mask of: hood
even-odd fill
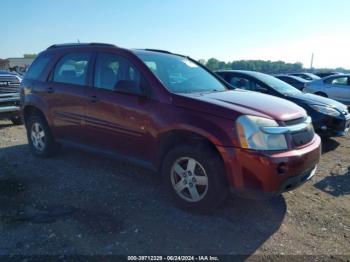
[[[339,102],[332,99],[331,99],[317,95],[311,94],[302,93],[298,93],[298,94],[289,95],[288,97],[294,100],[296,100],[296,102],[301,102],[310,105],[318,105],[332,107],[337,109],[341,111],[341,112],[347,109],[347,106]]]
[[[236,89],[236,90],[220,92],[193,94],[186,94],[184,96],[201,101],[219,106],[219,107],[231,110],[234,116],[234,112],[244,114],[256,115],[271,118],[280,121],[286,121],[304,117],[307,115],[305,110],[297,105],[287,100],[280,98],[260,93]],[[193,106],[195,110],[199,111],[199,106],[192,103],[185,103],[189,106]]]

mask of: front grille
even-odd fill
[[[7,102],[1,103],[0,101],[0,107],[15,106],[19,106],[19,101],[16,101],[12,102]]]
[[[301,146],[306,144],[310,142],[311,142],[314,137],[314,130],[311,125],[311,127],[309,127],[305,130],[299,132],[293,133],[291,134],[292,138],[292,139],[294,146]]]
[[[11,94],[0,94],[0,107],[13,106],[19,106],[20,102],[20,98],[18,93],[15,93]]]
[[[19,93],[20,91],[20,90],[19,86],[15,87],[0,87],[0,94],[15,93]]]
[[[290,134],[292,142],[292,146],[295,147],[297,147],[310,143],[314,137],[315,133],[312,124],[310,124],[306,129],[296,132]],[[286,126],[295,125],[302,123],[306,121],[306,117],[302,118],[300,118],[292,120],[286,121],[284,123]]]
[[[17,90],[20,86],[20,82],[18,78],[14,76],[0,76],[0,92],[10,92],[14,89]]]

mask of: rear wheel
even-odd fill
[[[324,97],[328,97],[327,94],[326,94],[322,92],[317,92],[314,94]]]
[[[192,147],[186,145],[175,148],[168,153],[164,159],[162,171],[164,180],[166,187],[171,193],[176,202],[183,208],[196,211],[209,211],[214,209],[220,205],[227,196],[228,192],[228,186],[225,178],[225,174],[222,162],[216,153],[207,148],[193,147]]]
[[[54,140],[49,127],[45,119],[41,115],[37,114],[33,114],[33,115],[29,117],[26,127],[27,127],[27,135],[28,141],[30,148],[34,155],[45,158],[54,155],[57,151],[58,147]]]

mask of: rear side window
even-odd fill
[[[234,76],[230,79],[229,83],[233,86],[237,88],[248,90],[251,90],[251,84],[249,80],[238,76]]]
[[[242,89],[252,91],[259,91],[259,88],[262,88],[259,84],[254,81],[242,77],[236,76],[232,76],[234,77],[231,77],[230,81],[229,81],[232,86]]]
[[[69,84],[80,85],[85,85],[89,61],[91,57],[91,53],[72,53],[66,55],[62,57],[56,66],[54,72],[53,77],[53,81],[56,82]]]
[[[47,56],[40,56],[32,63],[25,75],[25,78],[35,80],[33,79],[38,79],[43,71],[49,63],[50,62],[50,58]]]

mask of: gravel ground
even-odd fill
[[[9,122],[0,120],[0,255],[18,254],[27,255],[50,255],[77,254],[81,255],[120,254],[142,255],[149,254],[179,255],[184,254],[239,254],[247,256],[256,255],[350,255],[350,137],[323,140],[322,158],[316,177],[300,188],[270,201],[256,201],[232,198],[213,214],[209,215],[191,214],[176,208],[163,190],[156,174],[127,164],[88,153],[70,149],[63,148],[59,155],[53,158],[44,160],[33,157],[29,151],[23,126],[11,126]]]

